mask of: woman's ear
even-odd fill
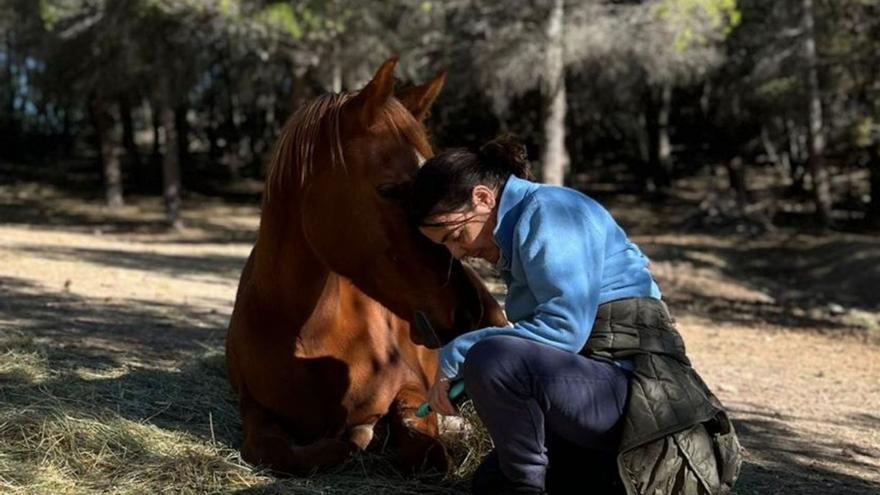
[[[496,203],[496,197],[494,191],[484,185],[480,184],[473,188],[472,193],[472,206],[476,207],[481,204],[489,208],[490,210],[494,208]]]

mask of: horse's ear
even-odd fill
[[[441,71],[432,79],[426,83],[408,88],[400,92],[396,97],[411,113],[417,120],[422,121],[426,116],[428,111],[444,85],[446,76],[446,71]]]
[[[384,62],[377,71],[372,79],[349,103],[351,110],[357,113],[359,121],[363,126],[368,127],[376,120],[379,115],[381,110],[393,94],[394,72],[395,67],[398,61],[399,56],[393,56]]]

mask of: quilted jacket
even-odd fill
[[[742,459],[742,450],[732,424],[722,405],[692,367],[686,355],[683,341],[675,327],[664,302],[649,298],[633,298],[609,302],[600,306],[590,338],[581,353],[592,357],[616,360],[629,360],[632,364],[629,395],[624,414],[617,463],[620,476],[628,495],[685,495],[724,494],[729,492],[738,476]]]

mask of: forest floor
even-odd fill
[[[163,228],[160,200],[136,197],[118,213],[107,212],[92,201],[45,184],[0,181],[0,218],[0,493],[462,493],[464,479],[406,478],[370,456],[362,456],[334,472],[305,479],[277,479],[248,467],[236,456],[241,427],[223,371],[223,341],[240,271],[252,244],[258,222],[256,201],[235,204],[190,197],[186,204],[184,231],[168,232]],[[860,234],[810,234],[788,229],[756,237],[734,232],[676,229],[694,207],[684,199],[658,207],[624,194],[603,200],[653,262],[653,270],[687,344],[694,366],[729,409],[748,454],[736,494],[880,494],[880,252],[880,236]]]

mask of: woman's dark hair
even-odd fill
[[[513,136],[503,135],[488,142],[477,149],[458,148],[449,150],[434,156],[423,164],[416,176],[411,190],[410,213],[416,225],[423,225],[427,218],[434,215],[456,211],[470,201],[473,187],[483,185],[501,190],[510,175],[527,179],[531,178],[530,168],[525,148]]]

